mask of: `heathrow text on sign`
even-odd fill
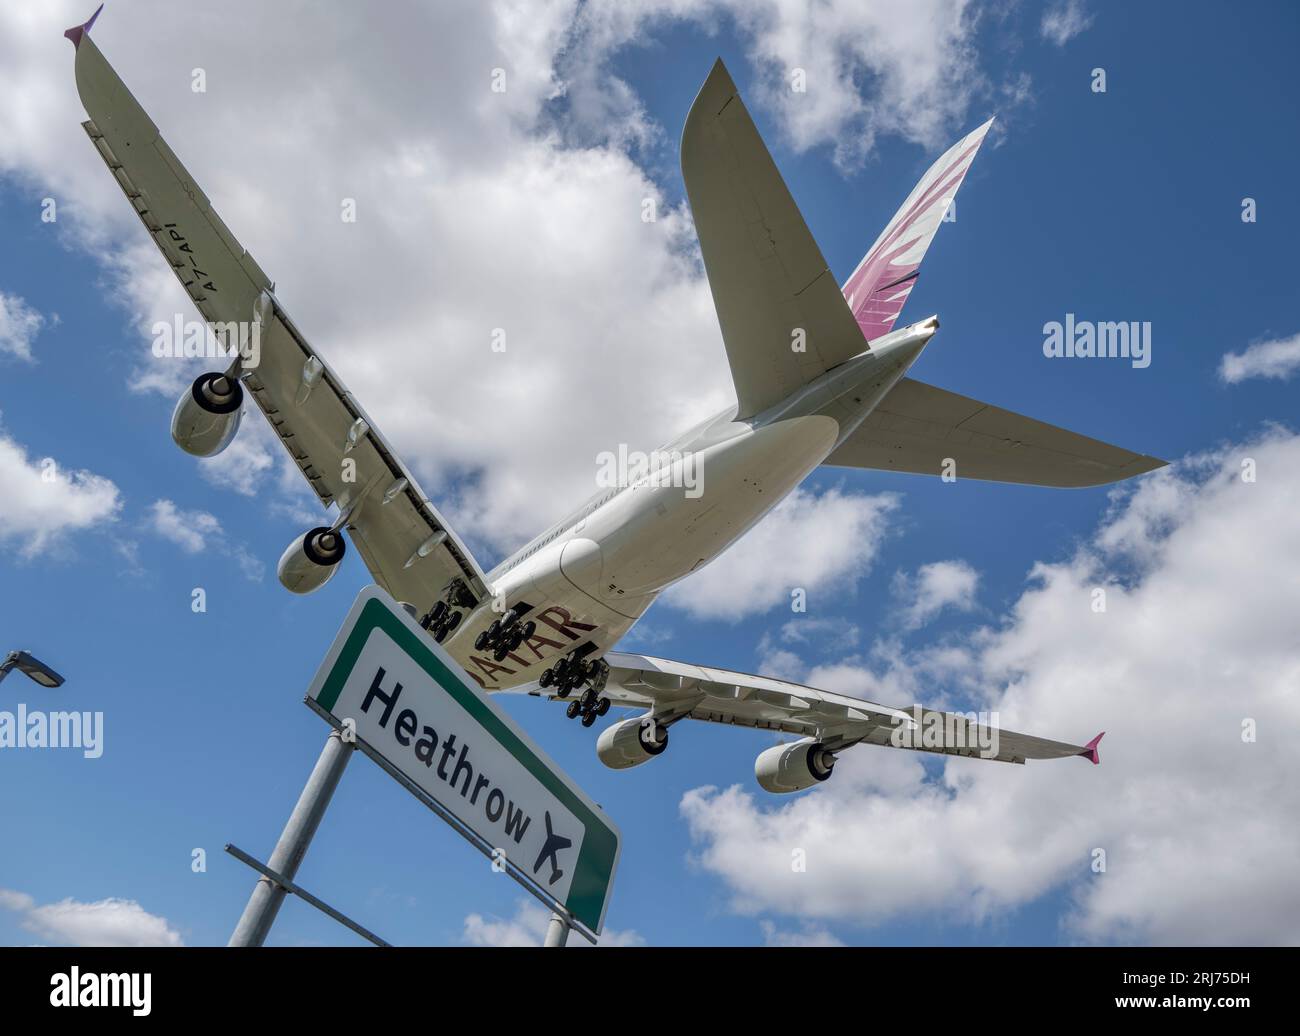
[[[617,827],[515,724],[467,679],[455,662],[383,590],[370,586],[359,595],[311,686],[307,702],[422,799],[425,795],[497,860],[508,861],[512,873],[580,925],[600,934],[621,844]]]

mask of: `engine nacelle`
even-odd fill
[[[755,761],[755,776],[761,787],[768,792],[782,794],[803,790],[828,779],[831,775],[836,757],[819,742],[810,738],[789,744],[777,745],[761,753]]]
[[[243,396],[242,387],[237,379],[220,373],[207,373],[196,379],[191,388],[178,402],[172,417],[171,434],[175,443],[188,453],[200,457],[215,456],[228,446],[238,430]]]
[[[603,764],[614,769],[625,769],[641,764],[662,753],[668,745],[668,731],[666,727],[653,721],[647,716],[622,721],[604,730],[599,736],[596,749],[598,757]]]
[[[293,593],[304,594],[311,593],[325,584],[337,570],[346,548],[342,533],[325,527],[319,527],[308,531],[293,541],[285,551],[278,562],[277,575],[282,585]]]

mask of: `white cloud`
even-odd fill
[[[979,575],[969,563],[959,560],[925,563],[911,576],[901,572],[896,575],[892,587],[894,595],[903,605],[899,617],[904,629],[913,630],[920,628],[946,608],[967,612],[974,608]]]
[[[31,347],[34,340],[47,321],[46,317],[26,303],[22,297],[0,291],[0,354],[7,353],[19,359],[29,361],[33,359]]]
[[[1234,384],[1255,377],[1288,380],[1300,367],[1300,333],[1287,338],[1275,339],[1252,344],[1241,353],[1228,353],[1222,359],[1219,370],[1219,376],[1225,383]]]
[[[1300,489],[1300,436],[1272,429],[1259,437],[1146,477],[1127,489],[1094,538],[1067,561],[1039,564],[1004,625],[973,631],[945,664],[963,668],[976,707],[996,709],[1002,726],[1080,743],[1105,728],[1099,768],[1074,759],[1015,766],[970,760],[945,760],[935,781],[920,756],[884,749],[854,749],[841,756],[834,780],[790,801],[761,798],[739,787],[695,789],[681,803],[701,865],[727,883],[735,912],[787,915],[809,923],[854,921],[865,925],[924,914],[955,923],[984,924],[1056,890],[1066,895],[1061,938],[1091,942],[1290,943],[1300,942],[1300,889],[1293,877],[1300,851],[1300,764],[1293,748],[1300,736],[1300,651],[1293,626],[1300,611]],[[861,681],[865,668],[860,659],[841,668],[843,682]],[[806,851],[807,872],[790,873],[791,847]],[[1242,482],[1240,459],[1257,459],[1258,481]],[[1091,610],[1095,586],[1107,587],[1106,612]],[[1092,873],[1096,849],[1106,851],[1106,872]],[[945,689],[927,678],[926,702]],[[1246,722],[1256,726],[1257,740],[1242,740]]]
[[[1060,0],[1051,5],[1044,13],[1041,23],[1040,30],[1043,37],[1056,45],[1061,46],[1090,27],[1094,16],[1087,11],[1082,0]]]
[[[306,491],[306,485],[299,470],[289,459],[287,453],[274,442],[275,436],[254,406],[252,412],[241,415],[240,431],[229,447],[216,456],[199,460],[201,474],[212,484],[231,489],[243,496],[255,497],[266,484],[267,476],[274,472],[277,458],[293,468],[293,474]]]
[[[847,619],[840,617],[813,617],[803,612],[781,625],[780,638],[786,643],[803,644],[818,642],[826,649],[845,650],[856,647],[862,631]]]
[[[0,543],[16,542],[22,556],[30,559],[60,545],[70,533],[91,529],[114,521],[121,506],[118,487],[107,478],[82,470],[65,469],[51,457],[29,459],[25,447],[0,431],[0,499],[4,500],[5,514],[0,529]]]
[[[223,536],[219,520],[212,514],[200,511],[186,511],[179,509],[171,500],[158,500],[151,506],[148,521],[150,528],[160,536],[174,543],[187,553],[196,554],[208,547],[210,541]]]
[[[819,596],[854,592],[857,582],[869,571],[887,529],[887,520],[899,504],[896,494],[854,494],[833,487],[820,494],[801,488],[794,491],[765,518],[714,561],[667,591],[663,601],[696,617],[735,621],[783,605],[789,608],[793,589],[805,590],[809,612],[816,614]]]
[[[199,510],[184,510],[177,507],[171,500],[161,499],[151,505],[146,520],[147,527],[161,537],[173,543],[189,554],[197,554],[206,550],[231,558],[238,564],[244,576],[251,581],[259,581],[264,575],[264,565],[241,544],[230,539],[224,531],[219,520],[210,513]]]
[[[0,889],[0,908],[17,913],[22,927],[47,944],[83,947],[109,947],[182,946],[182,939],[165,918],[149,913],[137,901],[118,898],[108,898],[93,902],[81,902],[69,898],[39,906],[31,896],[14,890]]]
[[[895,135],[933,149],[949,145],[977,99],[993,92],[977,64],[974,42],[977,16],[969,0],[917,0],[904,4],[863,3],[858,0],[828,0],[814,4],[776,0],[605,0],[584,5],[576,30],[588,46],[563,67],[578,66],[577,84],[586,85],[590,77],[581,71],[594,53],[598,58],[648,34],[657,25],[671,19],[687,19],[712,32],[721,21],[736,25],[758,79],[748,91],[748,102],[774,114],[787,142],[800,151],[827,144],[841,169],[855,168],[870,154],[879,136]],[[635,98],[617,106],[606,95],[601,104],[590,104],[602,122],[621,111],[627,123],[637,126],[639,109]],[[792,90],[796,69],[804,73],[806,90]],[[732,69],[744,91],[745,77]]]
[[[463,941],[469,945],[493,947],[539,947],[543,945],[551,914],[548,910],[532,899],[522,899],[517,902],[514,917],[506,919],[474,913],[467,916],[464,923]],[[598,945],[602,947],[644,946],[645,940],[634,931],[618,931],[607,929],[599,938]],[[581,936],[571,932],[566,941],[566,947],[590,947],[590,943]]]

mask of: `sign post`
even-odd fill
[[[559,912],[553,912],[549,921],[543,947],[562,947],[566,945],[569,926],[567,920]]]
[[[292,882],[355,748],[344,741],[335,729],[330,735],[268,862],[268,868]],[[232,947],[262,946],[287,892],[284,886],[263,874],[258,881],[228,945]]]
[[[493,868],[509,875],[555,913],[545,944],[562,946],[571,927],[593,943],[602,929],[620,852],[620,833],[612,821],[487,695],[474,685],[449,655],[385,591],[373,586],[361,591],[312,683],[305,702],[335,728],[266,869],[292,880],[354,747],[364,753],[492,861]],[[261,945],[287,890],[263,872],[230,945]]]

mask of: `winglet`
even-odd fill
[[[1099,755],[1097,746],[1103,737],[1105,732],[1103,731],[1086,744],[1085,749],[1077,754],[1088,759],[1094,765],[1099,765]]]
[[[102,2],[90,19],[81,25],[73,27],[65,31],[64,35],[73,42],[74,47],[79,47],[83,36],[88,33],[103,9],[104,5]]]

